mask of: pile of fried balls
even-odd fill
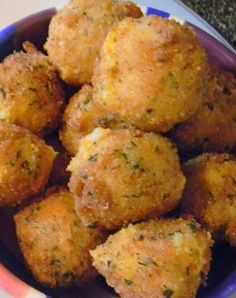
[[[236,147],[236,80],[233,74],[219,69],[209,63],[207,53],[200,43],[194,30],[173,20],[168,20],[153,16],[144,16],[137,4],[116,0],[72,0],[51,19],[47,41],[44,46],[47,55],[43,54],[29,41],[24,42],[22,51],[12,53],[0,63],[0,208],[14,207],[17,238],[26,265],[39,283],[51,287],[66,287],[94,282],[97,275],[101,274],[109,285],[123,298],[194,298],[201,284],[205,283],[210,267],[212,246],[220,241],[227,241],[236,248],[236,160],[233,154]],[[65,85],[74,86],[77,90],[68,103]]]

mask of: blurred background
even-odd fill
[[[236,0],[182,0],[182,2],[188,6],[200,15],[204,19],[208,22],[218,31],[223,35],[225,39],[229,41],[236,50]]]

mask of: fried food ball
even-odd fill
[[[178,204],[182,194],[185,183],[185,178],[182,173],[176,149],[173,146],[166,138],[152,133],[142,133],[138,131],[122,130],[115,130],[97,128],[92,133],[81,140],[78,153],[72,160],[68,168],[72,173],[69,185],[71,191],[75,196],[76,210],[82,221],[86,225],[96,224],[109,230],[118,228],[125,224],[138,221],[148,217],[153,217],[160,216],[174,209]]]
[[[42,201],[32,205],[19,212],[15,217],[16,230],[19,243],[26,262],[33,274],[36,280],[44,285],[52,287],[64,286],[69,286],[81,282],[88,282],[95,276],[95,272],[92,266],[89,250],[95,248],[97,244],[101,243],[104,235],[99,230],[95,228],[84,227],[81,223],[80,219],[75,215],[73,195],[66,189],[59,189],[48,193]]]
[[[194,115],[189,118],[186,122],[179,124],[172,134],[174,139],[181,151],[191,151],[195,150],[221,152],[232,149],[236,147],[236,80],[232,73],[216,71],[212,69],[206,82],[206,92],[204,95],[204,102]]]
[[[86,84],[81,90],[72,97],[70,101],[65,110],[63,118],[63,126],[60,132],[60,138],[64,146],[69,153],[69,154],[73,156],[77,153],[80,140],[82,137],[92,132],[95,127],[94,121],[100,114],[98,110],[91,104],[92,98],[92,87]]]
[[[220,235],[229,240],[231,244],[236,246],[236,236],[233,224],[235,228],[236,218],[236,161],[234,157],[227,154],[204,154],[192,160],[191,160],[184,165],[184,170],[187,177],[187,181],[183,199],[182,208],[185,213],[193,215],[216,236]]]
[[[124,228],[117,233],[109,237],[106,242],[90,252],[93,258],[93,264],[100,274],[104,276],[108,284],[113,287],[118,294],[123,298],[181,298],[185,297],[194,298],[200,285],[206,278],[209,270],[211,255],[211,247],[213,242],[209,233],[201,229],[199,225],[195,221],[189,220],[177,219],[175,220],[169,220],[151,221],[134,225],[130,224],[127,228]]]
[[[45,46],[51,61],[55,64],[59,71],[63,80],[72,85],[78,86],[86,83],[90,83],[93,72],[94,62],[98,55],[102,45],[108,32],[114,23],[128,16],[137,18],[143,15],[140,9],[133,2],[122,2],[115,0],[72,0],[52,18],[49,28],[49,36]]]
[[[132,125],[121,120],[116,117],[111,113],[105,113],[95,106],[92,96],[92,87],[88,85],[84,85],[81,90],[72,97],[70,101],[65,110],[63,120],[63,126],[60,132],[60,138],[64,146],[71,156],[75,156],[78,150],[79,146],[80,139],[93,131],[96,127],[100,127],[116,129],[121,128],[131,128]]]
[[[177,123],[182,122],[192,115],[200,105],[202,100],[201,92],[204,79],[208,70],[207,55],[199,43],[193,30],[187,26],[183,26],[174,21],[162,19],[155,16],[146,16],[139,19],[127,18],[115,25],[104,42],[99,59],[96,65],[93,78],[94,90],[94,101],[107,112],[111,111],[125,121],[131,122],[138,128],[145,131],[166,132]]]
[[[39,52],[31,43],[25,43],[24,46],[26,53],[22,52],[13,53],[4,60],[0,65],[0,120],[4,120],[10,123],[13,123],[28,129],[33,132],[42,136],[55,129],[57,125],[60,116],[64,101],[64,95],[58,75],[54,67],[49,62],[48,57]]]
[[[23,128],[1,121],[0,122],[0,199],[0,207],[5,206],[14,206],[20,203],[26,199],[43,191],[48,181],[50,173],[53,167],[53,163],[57,153],[41,139],[27,130]]]

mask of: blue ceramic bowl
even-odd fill
[[[96,285],[81,289],[50,290],[41,286],[33,279],[31,275],[24,266],[18,249],[14,230],[14,226],[10,216],[6,214],[5,210],[0,210],[0,262],[14,274],[18,278],[14,278],[14,283],[21,283],[21,280],[45,294],[39,296],[35,293],[25,296],[14,294],[15,298],[34,297],[47,297],[76,298],[81,297],[92,298],[107,298],[116,297],[113,291],[107,287],[102,279],[97,282]],[[227,243],[223,243],[213,249],[213,260],[207,286],[199,290],[198,298],[231,298],[236,297],[236,249],[229,247]],[[56,13],[56,9],[50,9],[28,17],[8,27],[0,32],[0,61],[15,50],[21,50],[23,42],[27,40],[31,41],[41,50],[47,36],[49,22],[52,16]],[[193,25],[189,24],[196,30],[200,41],[207,51],[210,61],[222,69],[236,73],[236,55],[214,38]],[[165,18],[169,18],[170,14],[151,8],[144,8],[145,14],[156,14]],[[1,295],[1,287],[4,287],[0,270],[0,297]]]

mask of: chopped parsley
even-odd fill
[[[94,154],[96,155],[90,156],[88,160],[92,162],[96,162],[97,160],[98,154]]]
[[[0,88],[0,96],[4,98],[5,100],[7,95],[7,94],[5,90],[3,89],[5,88]]]
[[[97,227],[97,223],[95,222],[93,223],[88,225],[87,227],[93,229]]]
[[[186,225],[191,229],[191,230],[193,233],[197,232],[198,229],[195,223],[193,222]]]
[[[174,291],[168,288],[164,290],[163,294],[165,298],[169,298],[173,296],[174,292]]]
[[[124,279],[124,283],[125,281],[126,285],[130,286],[133,285],[133,281],[126,279]]]
[[[138,261],[138,264],[144,266],[148,266],[153,265],[157,267],[158,267],[157,263],[150,257],[147,258],[143,261],[142,262]]]

